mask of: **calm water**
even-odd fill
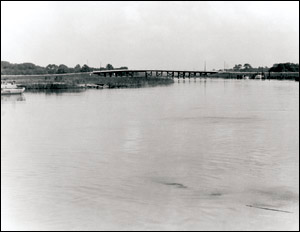
[[[106,90],[89,90],[81,92],[49,93],[26,93],[22,96],[1,97],[1,229],[46,230],[250,230],[263,230],[299,229],[299,83],[290,81],[224,80],[190,81],[165,87]],[[267,209],[283,210],[289,212],[273,211]]]

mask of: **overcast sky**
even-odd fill
[[[206,60],[207,70],[223,68],[224,62],[228,68],[240,63],[249,63],[253,66],[271,66],[275,63],[282,62],[290,62],[299,63],[299,2],[185,2],[17,2],[1,2],[1,60],[17,63],[30,62],[43,66],[50,64],[65,64],[70,67],[86,64],[93,67],[103,66],[110,62],[114,67],[127,66],[132,69],[143,68],[153,69],[158,68],[194,70],[202,70]]]

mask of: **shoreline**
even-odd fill
[[[163,76],[159,77],[145,77],[144,75],[140,75],[131,77],[126,76],[116,77],[105,77],[88,73],[73,73],[71,74],[55,74],[33,75],[1,75],[1,81],[15,81],[18,86],[24,87],[28,90],[40,90],[73,89],[78,89],[95,88],[99,89],[106,88],[129,88],[152,87],[164,85],[169,85],[174,83],[174,79]],[[226,79],[243,79],[242,75],[249,75],[250,79],[254,79],[254,73],[225,72],[201,77],[202,78],[208,78],[217,79],[221,78]],[[267,73],[261,80],[284,80],[299,81],[299,73],[270,73],[272,74]],[[187,76],[185,79],[189,79]],[[189,78],[193,80],[193,77]]]
[[[237,72],[230,71],[226,72],[218,72],[220,73],[210,75],[210,77],[218,78],[231,79],[243,79],[243,77],[248,76],[249,79],[255,79],[255,76],[258,75],[262,75],[262,78],[260,79],[269,80],[284,80],[299,81],[299,72]]]
[[[91,75],[88,73],[81,73],[79,74],[67,74],[59,75],[61,74],[47,75],[29,75],[31,76],[23,75],[1,75],[1,81],[15,81],[18,86],[24,87],[28,90],[61,89],[74,89],[97,88],[135,88],[151,86],[166,85],[172,84],[175,82],[173,80],[168,78],[146,77],[141,76],[127,77],[102,77],[98,75]]]

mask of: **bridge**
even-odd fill
[[[181,78],[188,78],[205,77],[210,74],[219,73],[216,71],[185,71],[165,70],[148,70],[144,69],[138,70],[118,69],[120,70],[109,70],[93,71],[92,74],[95,74],[106,77],[109,76],[109,77],[116,76],[114,77],[122,76],[131,77],[144,75],[146,77],[154,77]]]

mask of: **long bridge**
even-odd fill
[[[109,70],[93,71],[92,74],[95,74],[106,77],[109,76],[109,77],[116,76],[114,77],[121,76],[133,77],[136,76],[145,75],[145,77],[154,77],[181,78],[188,78],[205,77],[210,74],[219,73],[216,71],[190,71],[160,70],[150,70],[144,69],[136,70],[120,69],[118,70]]]

